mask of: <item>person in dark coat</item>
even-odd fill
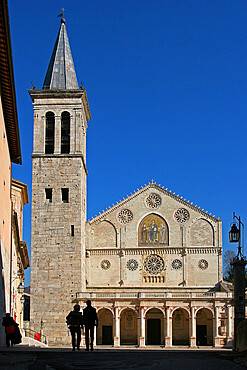
[[[85,335],[86,347],[86,351],[89,351],[89,331],[90,333],[90,343],[91,351],[93,351],[94,331],[94,326],[98,327],[98,319],[96,311],[96,309],[91,306],[91,301],[89,300],[86,301],[87,307],[83,309],[83,321],[85,328]]]
[[[6,315],[3,319],[2,324],[5,328],[6,340],[6,344],[8,348],[10,345],[10,343],[12,347],[14,343],[15,328],[15,324],[16,324],[14,320],[10,315],[10,313],[6,313]]]
[[[75,351],[75,347],[77,343],[77,349],[80,350],[81,334],[81,329],[83,326],[83,319],[82,314],[80,311],[80,307],[77,303],[74,307],[74,310],[69,313],[66,318],[66,321],[71,333],[72,341],[72,345],[73,349],[71,350]],[[75,340],[75,336],[77,336],[77,340]]]

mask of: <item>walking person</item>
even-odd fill
[[[70,330],[72,339],[72,351],[75,351],[75,347],[77,346],[77,349],[80,350],[81,334],[81,329],[83,326],[83,317],[81,312],[80,311],[80,305],[77,304],[74,306],[74,310],[69,313],[66,318],[66,322]]]
[[[10,315],[10,313],[6,313],[6,315],[3,319],[2,324],[5,328],[6,339],[6,343],[7,347],[13,346],[14,342],[15,328],[15,324],[16,324],[14,320]]]
[[[85,328],[85,335],[86,347],[86,351],[89,351],[89,331],[90,333],[90,345],[91,351],[93,351],[94,331],[94,326],[98,327],[98,319],[97,315],[96,310],[95,308],[91,306],[91,301],[89,300],[86,301],[87,307],[83,309],[83,321]]]

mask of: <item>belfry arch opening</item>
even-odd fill
[[[55,122],[55,117],[53,112],[47,112],[46,115],[45,135],[45,154],[53,154],[54,152],[54,142],[55,134],[54,136]]]
[[[69,112],[62,112],[61,117],[61,154],[66,154],[70,153],[70,116]]]

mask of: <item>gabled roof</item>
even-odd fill
[[[185,206],[202,214],[202,216],[209,218],[214,221],[219,221],[220,219],[215,218],[215,215],[212,216],[210,212],[208,215],[208,211],[205,211],[196,205],[194,207],[193,202],[185,201],[187,200],[182,198],[184,197],[179,197],[179,194],[177,195],[173,193],[166,188],[162,187],[152,180],[153,181],[149,182],[146,186],[146,184],[139,189],[138,189],[132,194],[126,198],[124,198],[111,207],[110,207],[106,210],[98,213],[100,213],[99,215],[94,217],[90,220],[88,220],[89,224],[94,224],[92,223],[98,222],[104,219],[110,213],[111,213],[117,209],[122,207],[124,204],[138,196],[140,194],[150,189],[155,189],[162,192],[166,195],[171,197],[182,205]]]
[[[61,20],[61,24],[56,41],[49,65],[42,89],[78,89],[78,85],[71,52],[65,25],[65,20],[63,17]]]
[[[8,7],[7,0],[0,0],[0,81],[1,99],[8,142],[9,149],[10,153],[11,161],[18,164],[22,164],[21,158],[21,154],[19,130],[17,111],[15,87],[13,67],[12,52],[10,34]]]

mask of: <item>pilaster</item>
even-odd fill
[[[196,322],[195,307],[191,307],[191,311],[190,324],[190,347],[196,347]]]
[[[55,133],[54,137],[55,141],[54,154],[60,154],[61,152],[61,117],[56,115],[55,118]]]
[[[139,347],[145,347],[145,322],[144,307],[142,307],[144,306],[140,307],[140,325],[139,342]]]
[[[114,347],[119,347],[120,345],[120,317],[119,313],[120,307],[115,307],[114,316]]]
[[[165,345],[167,347],[171,347],[172,345],[172,320],[171,311],[170,307],[166,307],[166,328]]]

